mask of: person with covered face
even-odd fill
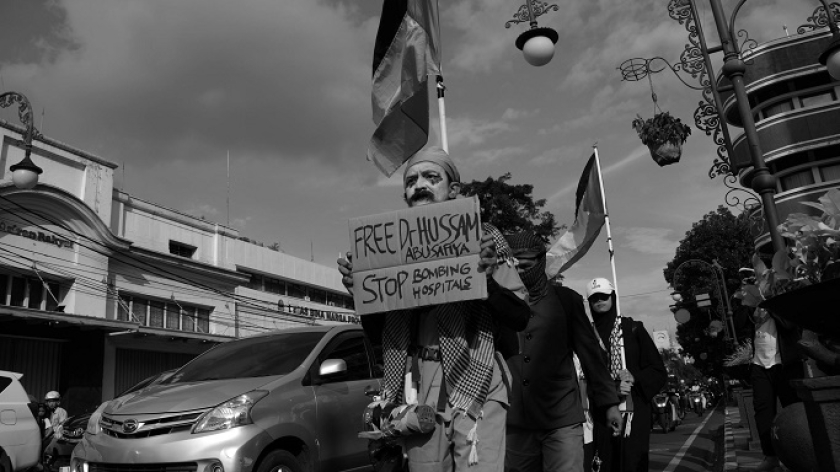
[[[573,357],[573,353],[577,354],[591,393],[592,404],[602,409],[606,419],[617,434],[620,428],[621,417],[617,406],[619,402],[615,384],[610,376],[605,357],[586,313],[582,296],[569,287],[550,285],[546,273],[546,250],[544,241],[531,230],[505,236],[517,262],[517,268],[529,294],[530,318],[527,328],[518,334],[521,353],[506,359],[513,377],[510,409],[508,415],[506,469],[511,472],[584,471],[584,415]]]
[[[385,367],[383,396],[387,401],[398,404],[414,403],[431,406],[435,413],[433,418],[420,418],[419,422],[434,421],[429,433],[416,433],[402,438],[411,472],[472,471],[503,471],[505,444],[505,426],[508,402],[508,373],[496,339],[502,327],[516,331],[523,330],[528,321],[529,305],[512,291],[498,283],[493,275],[499,256],[509,255],[507,244],[497,228],[484,223],[478,271],[487,274],[488,296],[487,300],[470,300],[362,316],[362,326],[372,343],[382,345]],[[406,164],[403,177],[405,202],[411,207],[439,203],[456,198],[460,192],[460,175],[450,156],[440,148],[433,147],[419,151]],[[349,254],[338,261],[344,285],[352,289],[352,264]]]
[[[604,278],[595,278],[586,285],[586,294],[596,330],[609,357],[610,370],[619,387],[619,396],[628,398],[632,408],[632,418],[624,427],[621,435],[617,436],[603,425],[604,413],[597,408],[594,411],[593,453],[597,454],[601,462],[601,471],[606,472],[622,470],[626,472],[647,471],[649,467],[649,438],[651,426],[651,400],[667,384],[667,371],[659,352],[643,323],[628,317],[620,317],[617,311],[616,293],[611,282]],[[626,368],[622,368],[621,344],[623,339],[624,355]]]

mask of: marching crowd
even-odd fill
[[[586,299],[572,289],[551,283],[546,276],[546,247],[541,238],[529,230],[503,236],[494,226],[485,223],[478,270],[487,276],[488,298],[362,316],[362,326],[373,343],[382,345],[385,367],[383,401],[400,407],[403,416],[395,420],[411,426],[397,429],[411,471],[533,472],[544,471],[623,470],[629,472],[647,470],[652,398],[667,383],[667,372],[656,346],[642,323],[619,315],[615,291],[608,279],[596,278],[586,285]],[[460,192],[460,175],[452,159],[443,149],[432,147],[420,151],[406,163],[403,176],[404,200],[411,207],[456,199]],[[352,289],[353,264],[349,253],[338,261],[345,286]],[[575,366],[575,354],[587,386],[585,394]],[[586,416],[583,403],[589,403],[590,419]],[[587,420],[591,420],[592,434],[587,434]]]

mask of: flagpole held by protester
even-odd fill
[[[444,98],[446,88],[444,84],[442,75],[437,75],[436,82],[439,112],[440,132],[440,137],[441,147],[445,152],[449,152],[448,143],[448,139],[446,121],[445,101]]]

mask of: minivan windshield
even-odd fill
[[[271,335],[233,341],[218,346],[201,355],[180,369],[160,384],[170,384],[185,382],[283,375],[290,373],[298,367],[313,350],[325,333],[321,332],[298,332]]]

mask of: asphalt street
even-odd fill
[[[716,467],[715,454],[716,441],[722,449],[723,436],[722,427],[724,420],[723,405],[705,412],[701,417],[693,412],[688,412],[681,424],[674,430],[666,433],[658,426],[651,430],[650,449],[650,471],[684,472],[695,471],[711,471],[722,468]]]

